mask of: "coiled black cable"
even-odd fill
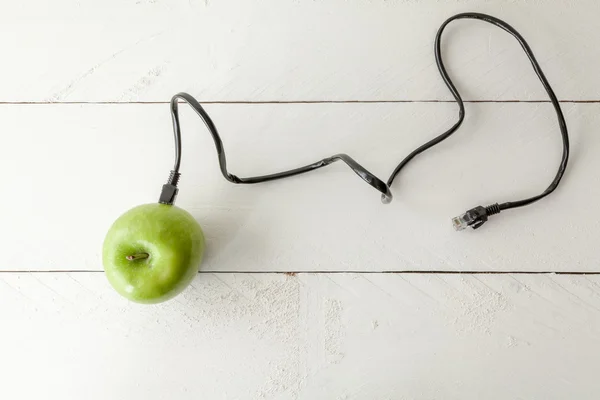
[[[447,131],[416,149],[405,158],[394,170],[387,183],[390,187],[400,171],[412,158],[435,145],[446,139],[458,129],[464,120],[465,110],[463,101],[447,72],[441,54],[441,37],[444,30],[449,23],[458,19],[475,19],[487,22],[504,30],[514,37],[522,47],[547,93],[556,112],[563,142],[563,153],[557,174],[549,186],[541,194],[522,200],[499,204],[499,211],[528,205],[552,193],[557,187],[566,169],[569,156],[569,141],[566,123],[558,100],[527,42],[514,28],[502,20],[488,15],[477,13],[461,13],[446,20],[439,29],[436,36],[434,50],[437,67],[446,85],[459,105],[459,120]]]
[[[172,205],[176,197],[181,161],[181,135],[178,108],[178,101],[182,100],[190,105],[205,123],[214,141],[222,174],[228,181],[238,184],[253,184],[285,178],[315,170],[331,164],[336,161],[342,161],[347,165],[359,176],[382,194],[382,202],[389,203],[392,199],[391,186],[401,170],[416,156],[451,136],[461,126],[465,116],[464,102],[448,74],[442,58],[441,43],[442,33],[450,22],[460,19],[474,19],[486,22],[502,29],[512,35],[522,47],[548,95],[557,115],[563,146],[563,153],[556,176],[551,183],[541,194],[521,200],[491,205],[487,207],[475,207],[453,221],[456,229],[463,229],[467,226],[477,228],[487,221],[488,217],[504,210],[528,205],[547,196],[557,188],[565,172],[569,156],[569,141],[566,123],[558,100],[527,42],[513,27],[499,19],[485,14],[468,12],[455,15],[446,20],[439,29],[435,38],[434,49],[436,63],[443,80],[459,106],[459,117],[457,122],[445,132],[417,148],[402,160],[394,170],[386,184],[346,154],[338,154],[305,166],[277,173],[255,177],[241,178],[228,172],[224,146],[214,123],[198,101],[186,93],[177,93],[170,102],[175,142],[175,164],[168,181],[163,187],[159,202]]]

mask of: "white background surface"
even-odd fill
[[[597,1],[397,1],[155,0],[117,1],[33,0],[0,4],[0,131],[0,168],[3,182],[0,278],[0,398],[185,399],[597,399],[600,320],[600,260],[597,253],[600,155],[600,81],[594,68],[600,61]],[[338,152],[348,153],[384,180],[406,153],[455,123],[457,110],[439,77],[433,58],[433,39],[441,22],[462,11],[487,12],[512,24],[529,42],[562,103],[572,142],[571,162],[559,191],[535,205],[501,214],[477,231],[453,232],[449,219],[476,205],[513,200],[541,192],[554,176],[562,149],[555,115],[521,48],[504,32],[478,21],[457,21],[446,30],[443,49],[448,69],[467,103],[465,124],[454,137],[414,160],[393,184],[394,203],[382,206],[378,194],[341,165],[289,180],[249,187],[231,185],[220,176],[212,141],[194,114],[182,106],[183,172],[178,203],[197,218],[206,233],[208,248],[202,271],[184,294],[160,306],[131,305],[113,292],[102,273],[100,250],[105,231],[119,214],[137,204],[155,201],[173,161],[169,101],[174,93],[185,90],[203,102],[223,135],[231,172],[244,177],[298,166]]]

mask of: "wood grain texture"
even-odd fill
[[[554,177],[562,149],[555,117],[550,104],[468,104],[465,126],[452,138],[415,160],[393,185],[395,200],[389,205],[381,205],[378,194],[342,164],[289,180],[254,186],[237,186],[225,181],[219,172],[213,142],[202,124],[188,108],[183,109],[183,175],[177,204],[189,210],[204,227],[209,249],[202,268],[207,271],[466,271],[598,271],[597,239],[600,234],[600,221],[596,208],[600,201],[599,168],[600,136],[595,134],[600,126],[598,105],[563,105],[572,136],[572,161],[558,192],[533,206],[503,213],[478,231],[453,232],[449,219],[474,206],[522,198],[541,192]],[[106,231],[114,219],[132,206],[155,201],[172,165],[173,150],[169,105],[7,105],[0,107],[0,130],[10,137],[10,146],[0,146],[0,161],[5,195],[0,197],[3,213],[0,240],[3,244],[2,270],[101,270],[100,249]],[[232,172],[242,176],[263,174],[304,164],[340,152],[347,152],[383,179],[408,152],[454,123],[457,112],[455,104],[271,104],[267,105],[209,105],[207,109],[222,132]]]
[[[438,74],[433,58],[433,42],[437,29],[445,19],[459,12],[474,11],[489,13],[505,20],[519,30],[529,42],[561,99],[599,100],[600,79],[591,66],[600,63],[600,53],[596,44],[600,38],[597,21],[600,5],[596,0],[520,0],[512,1],[360,0],[299,1],[295,0],[106,0],[101,2],[85,0],[30,0],[4,3],[0,6],[0,47],[3,51],[0,101],[167,101],[174,93],[185,90],[207,101],[406,100],[451,99]],[[481,22],[469,21],[450,26],[443,46],[449,70],[466,99],[547,99],[519,45],[505,32]]]
[[[0,278],[0,318],[4,323],[0,335],[1,373],[0,397],[10,399],[48,398],[125,399],[347,399],[461,399],[596,399],[600,384],[596,376],[600,349],[600,276],[513,275],[315,274],[201,274],[181,296],[160,306],[137,306],[116,296],[101,273],[1,273]]]

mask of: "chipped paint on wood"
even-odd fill
[[[508,398],[591,399],[600,389],[593,366],[600,353],[597,342],[600,331],[600,276],[519,275],[520,284],[508,275],[466,275],[369,274],[370,285],[358,274],[302,274],[292,277],[281,274],[200,274],[180,297],[158,306],[141,306],[128,303],[113,292],[102,273],[49,274],[0,273],[0,318],[9,329],[0,330],[0,354],[11,363],[0,363],[0,372],[5,379],[0,387],[1,398],[42,398],[51,390],[53,396],[100,399],[125,397],[151,400],[174,396],[181,400],[202,398],[219,399],[381,399],[424,398],[504,400]],[[103,384],[89,387],[100,376]],[[400,288],[420,288],[407,294]]]

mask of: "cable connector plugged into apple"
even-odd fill
[[[173,205],[178,193],[178,189],[177,185],[180,177],[180,173],[172,170],[169,177],[167,183],[163,185],[161,193],[159,199],[159,203],[169,205]]]

